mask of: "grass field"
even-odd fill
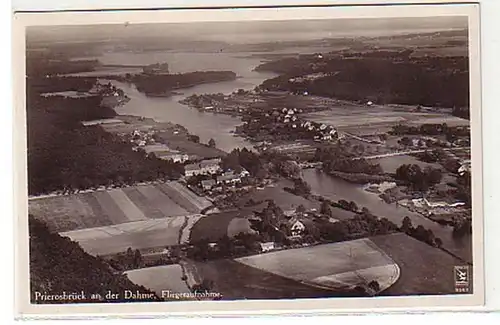
[[[365,285],[374,280],[378,281],[383,290],[389,287],[399,278],[399,269],[393,260],[368,239],[359,239],[359,240],[280,251],[236,259],[236,261],[255,268],[287,278],[309,284],[337,290],[352,288],[357,285]]]
[[[407,155],[402,156],[386,157],[385,158],[375,159],[371,160],[372,163],[379,163],[381,166],[384,172],[389,173],[395,173],[400,166],[404,164],[415,164],[419,166],[423,169],[428,166],[435,168],[441,168],[440,164],[434,163],[427,163],[419,160],[415,157]]]
[[[191,230],[190,238],[191,242],[194,242],[202,239],[206,239],[210,241],[216,241],[224,236],[228,235],[228,230],[229,226],[236,218],[240,217],[240,213],[237,211],[232,211],[230,212],[226,212],[214,214],[211,214],[200,219],[194,224]],[[231,230],[234,231],[234,228]]]
[[[367,133],[386,132],[394,125],[402,123],[409,123],[415,125],[439,123],[446,123],[450,126],[464,126],[469,125],[470,121],[446,114],[435,112],[418,112],[412,111],[410,107],[402,108],[390,106],[376,105],[371,107],[362,105],[348,104],[350,105],[339,105],[333,106],[328,110],[306,114],[304,116],[305,119],[319,123],[323,123],[335,126],[341,131],[350,132],[359,134],[359,130]]]
[[[454,294],[454,278],[453,269],[455,265],[465,265],[454,257],[439,249],[435,248],[401,233],[373,237],[369,239],[383,250],[399,265],[401,272],[400,276],[397,282],[383,293],[383,295],[412,295],[435,294]]]
[[[344,292],[340,291],[337,292],[310,286],[291,279],[267,272],[230,260],[221,259],[213,261],[195,263],[197,272],[202,278],[212,280],[214,283],[213,291],[221,293],[224,300],[248,299],[287,299],[310,298],[340,297],[348,295]]]
[[[83,229],[60,233],[62,236],[66,236],[73,240],[78,242],[85,251],[93,255],[104,255],[122,252],[126,251],[129,247],[133,249],[143,249],[169,246],[187,242],[188,235],[191,229],[190,228],[201,216],[198,215],[194,216],[185,216],[171,217],[160,219],[152,219],[141,221],[125,223],[111,226]]]
[[[262,190],[258,190],[253,191],[249,194],[243,195],[237,203],[239,206],[243,206],[250,198],[257,202],[261,201],[265,201],[270,199],[274,201],[279,207],[286,211],[290,210],[294,210],[300,205],[304,205],[306,209],[310,209],[314,208],[319,209],[319,202],[313,202],[304,198],[300,196],[295,195],[284,190],[284,187],[289,187],[293,188],[293,183],[290,181],[282,180],[273,187],[266,187]]]
[[[203,209],[211,205],[209,201],[198,196],[180,184],[174,182],[170,183],[151,185],[143,185],[118,189],[45,198],[33,199],[29,200],[29,212],[45,222],[52,231],[60,232],[113,225],[144,220],[197,214]]]
[[[158,296],[162,296],[162,290],[169,291],[176,293],[187,293],[191,292],[184,281],[181,279],[183,275],[182,269],[180,265],[176,264],[174,265],[168,265],[145,268],[127,271],[125,273],[130,280],[136,284],[141,285],[155,292]]]

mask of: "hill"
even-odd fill
[[[124,302],[157,301],[158,297],[146,288],[134,284],[125,276],[114,271],[103,259],[89,255],[75,242],[66,237],[62,237],[58,234],[50,232],[45,224],[30,215],[29,220],[30,266],[30,279],[31,299],[32,303],[70,303],[109,302]],[[84,297],[78,300],[64,299],[55,301],[50,300],[34,299],[41,294],[46,295],[58,295],[75,293],[83,293]],[[151,296],[150,299],[141,299],[127,298],[127,294],[138,292]],[[117,299],[107,299],[105,294],[109,291],[116,294]],[[90,299],[93,294],[99,294],[103,299]]]

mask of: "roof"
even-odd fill
[[[219,165],[220,161],[220,159],[212,159],[208,160],[204,160],[200,162],[200,166],[202,167],[206,167],[210,166]]]
[[[198,164],[186,164],[188,165],[184,165],[186,166],[184,167],[186,171],[189,170],[198,170],[200,169],[200,165]]]
[[[201,182],[202,186],[208,186],[215,185],[216,182],[212,179],[208,179],[210,180],[202,180]]]
[[[229,180],[240,179],[240,176],[238,175],[221,175],[223,176],[218,176],[217,179],[219,181],[225,181]]]

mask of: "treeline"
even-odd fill
[[[27,76],[26,82],[27,88],[27,95],[37,94],[42,93],[59,92],[70,91],[77,91],[86,92],[90,90],[96,82],[97,78],[85,77],[76,77],[54,76],[46,77],[42,75],[36,75],[34,76]]]
[[[441,124],[423,124],[419,126],[412,126],[408,125],[400,124],[393,126],[389,133],[393,135],[424,135],[431,136],[442,135],[446,135],[447,139],[461,137],[466,136],[470,136],[470,131],[468,127],[458,126],[453,127],[449,126],[445,123]]]
[[[68,74],[74,73],[94,71],[101,63],[97,60],[69,60],[62,58],[58,60],[56,59],[34,58],[29,58],[26,62],[26,72],[28,76],[32,76]]]
[[[395,174],[395,178],[400,181],[410,186],[413,190],[418,191],[425,192],[431,187],[441,182],[442,178],[442,170],[430,167],[426,167],[422,170],[420,166],[416,164],[404,164],[397,168]]]
[[[58,234],[50,232],[45,224],[30,214],[29,218],[30,280],[31,302],[38,304],[59,303],[124,302],[156,301],[160,299],[146,288],[133,283],[124,275],[118,273],[107,263],[101,258],[89,255],[75,242],[66,237],[62,237]],[[35,293],[58,294],[76,292],[80,293],[82,290],[85,294],[87,300],[69,301],[49,301],[35,300]],[[142,293],[150,293],[154,295],[153,299],[142,299],[138,300],[124,299],[124,290],[138,291]],[[105,297],[108,290],[120,294],[120,299],[107,300]],[[99,300],[90,299],[92,294],[100,294],[103,299]]]
[[[134,83],[139,91],[144,93],[147,95],[168,95],[173,90],[191,87],[199,84],[232,80],[236,79],[236,73],[229,71],[201,71],[181,74],[145,74],[127,75],[125,80]],[[109,78],[124,79],[121,77],[111,77]]]
[[[436,57],[401,60],[390,57],[368,57],[363,55],[359,57],[352,58],[332,57],[327,59],[293,58],[287,58],[262,64],[256,70],[265,71],[272,71],[282,74],[278,77],[267,80],[260,85],[260,89],[275,90],[281,90],[302,93],[306,91],[310,94],[347,100],[358,101],[370,100],[377,103],[384,104],[392,103],[400,104],[450,107],[469,107],[469,84],[468,57]],[[290,78],[319,72],[327,74],[326,76],[301,82],[291,82]]]
[[[177,179],[182,173],[182,166],[152,157],[147,157],[143,152],[136,152],[132,150],[132,144],[115,135],[106,132],[99,126],[84,127],[80,122],[84,120],[114,117],[117,113],[111,108],[100,107],[100,97],[78,98],[68,98],[56,97],[44,98],[39,96],[37,91],[30,89],[31,85],[28,79],[27,112],[28,150],[28,189],[30,195],[42,194],[60,190],[67,192],[104,186],[130,184],[140,181],[154,180],[160,178]]]

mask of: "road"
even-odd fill
[[[353,160],[366,159],[366,160],[382,158],[398,156],[405,155],[420,153],[423,153],[427,151],[431,151],[432,149],[431,150],[427,149],[420,149],[418,150],[412,150],[402,151],[384,154],[382,154],[370,156],[359,157],[353,158]],[[452,148],[442,149],[445,151],[450,151],[461,150],[470,149],[470,147],[460,147],[456,148]]]

